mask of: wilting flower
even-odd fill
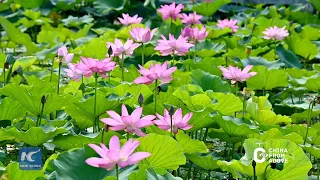
[[[265,35],[264,38],[265,39],[266,39],[283,40],[285,37],[289,35],[288,30],[284,29],[287,27],[285,26],[281,28],[279,28],[276,26],[273,27],[270,27],[266,29],[263,33]]]
[[[199,15],[195,12],[193,13],[191,13],[188,15],[184,13],[181,16],[182,23],[186,24],[187,25],[197,24],[201,24],[200,19],[204,16]]]
[[[237,67],[234,67],[230,65],[228,69],[223,67],[220,67],[221,72],[222,71],[224,78],[229,79],[230,79],[232,84],[234,84],[236,82],[243,82],[247,80],[249,78],[257,74],[257,72],[249,72],[250,70],[253,66],[251,65],[246,66],[241,72],[241,69]]]
[[[147,152],[139,152],[133,153],[136,148],[141,144],[138,140],[133,140],[131,139],[124,144],[121,149],[119,139],[117,136],[113,136],[110,140],[109,145],[109,149],[102,143],[101,142],[100,146],[93,144],[89,144],[88,146],[90,147],[98,153],[100,157],[94,157],[88,158],[85,162],[89,165],[95,167],[103,168],[107,170],[111,170],[117,165],[120,167],[125,167],[131,165],[136,164],[143,159],[147,158],[147,157],[151,156],[151,154]]]
[[[79,57],[81,58],[81,62],[78,63],[75,68],[82,71],[84,76],[87,77],[89,77],[93,75],[91,74],[97,73],[101,75],[101,77],[106,78],[107,78],[106,72],[107,73],[115,68],[116,63],[111,61],[111,58],[106,58],[101,61],[98,60],[98,59]]]
[[[208,34],[208,32],[207,32],[205,27],[202,27],[199,31],[198,27],[192,28],[191,28],[187,26],[188,27],[185,27],[182,31],[181,35],[184,37],[186,37],[190,40],[194,42],[200,42],[204,41]]]
[[[172,34],[169,34],[169,38],[168,40],[162,35],[161,34],[162,40],[158,40],[158,45],[153,49],[158,50],[159,50],[162,56],[173,55],[185,55],[189,50],[189,48],[195,46],[192,44],[187,42],[187,38],[180,35],[176,40]]]
[[[129,16],[129,14],[126,14],[122,13],[122,18],[118,17],[119,22],[123,25],[126,26],[134,24],[138,24],[141,23],[142,19],[140,16],[139,18],[137,14],[132,17]]]
[[[112,48],[113,55],[111,56],[117,56],[121,57],[121,55],[125,55],[130,56],[133,54],[134,49],[135,49],[141,45],[137,43],[133,43],[133,40],[127,39],[127,41],[123,44],[120,39],[115,38],[114,43],[108,42],[107,43],[107,48]]]
[[[78,64],[69,63],[67,64],[69,68],[68,69],[64,69],[64,70],[67,74],[68,77],[77,82],[78,81],[82,78],[83,72],[76,67],[77,65]]]
[[[152,31],[148,28],[143,28],[139,27],[137,28],[132,28],[131,32],[130,30],[129,32],[132,38],[137,42],[147,43],[148,42],[153,38],[153,36],[157,30],[157,28],[153,29]]]
[[[225,19],[223,20],[218,20],[218,22],[217,26],[223,29],[226,28],[230,27],[228,28],[232,29],[233,32],[237,32],[238,28],[240,27],[235,24],[237,24],[237,20],[229,19],[231,20]]]
[[[176,134],[178,133],[178,129],[180,129],[187,130],[192,128],[193,126],[188,124],[188,122],[191,118],[193,114],[194,113],[188,113],[184,116],[183,116],[181,107],[180,108],[176,110],[176,111],[172,116],[172,125],[173,133]],[[161,129],[171,131],[171,117],[169,113],[165,108],[164,111],[164,116],[162,116],[158,114],[156,114],[158,118],[158,120],[155,120],[154,123],[155,124]]]
[[[129,115],[127,109],[125,105],[122,105],[122,114],[121,116],[114,111],[107,111],[107,114],[111,117],[109,118],[105,118],[101,119],[102,122],[110,126],[109,130],[110,129],[114,131],[124,130],[129,133],[134,133],[140,136],[145,136],[145,133],[142,132],[141,129],[147,126],[153,125],[152,119],[153,121],[156,117],[153,115],[148,115],[141,118],[143,108],[141,107],[138,108],[133,111],[131,115]]]
[[[172,67],[168,69],[168,63],[166,60],[166,62],[161,65],[161,64],[152,65],[151,63],[150,68],[151,69],[147,69],[142,66],[139,65],[140,69],[139,72],[140,72],[142,76],[135,79],[134,82],[136,84],[150,84],[154,82],[155,80],[159,80],[162,84],[164,83],[168,83],[174,79],[171,77],[170,77],[173,72],[177,69],[176,67]]]
[[[184,6],[182,4],[178,4],[177,7],[175,2],[171,3],[173,4],[167,5],[161,5],[161,8],[160,8],[156,11],[162,14],[163,21],[164,20],[168,20],[166,19],[173,18],[171,19],[175,20],[179,17],[180,17],[182,16],[178,13],[180,13]]]
[[[67,46],[64,46],[58,49],[58,56],[62,57],[62,62],[67,63],[67,64],[71,62],[74,56],[75,55],[71,53],[69,54],[68,55],[68,51],[66,47]]]

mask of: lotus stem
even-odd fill
[[[62,63],[60,59],[59,60],[59,65],[58,76],[57,89],[57,93],[59,96],[59,90],[60,82],[61,68]]]
[[[158,80],[155,80],[155,86],[154,93],[154,97],[155,107],[154,108],[156,114],[157,112],[157,100],[158,86]]]
[[[316,159],[317,163],[317,180],[319,180],[319,174],[320,176],[319,172],[320,174],[319,169],[319,159]]]
[[[203,139],[203,140],[206,144],[206,141],[208,133],[209,128],[207,126],[205,132]]]
[[[142,45],[142,53],[141,51],[142,59],[142,66],[144,66],[144,47],[145,49],[144,45],[145,46],[143,42]]]
[[[243,119],[245,114],[246,108],[246,95],[244,95],[243,100],[243,108],[242,113],[242,117]]]
[[[122,52],[122,60],[121,64],[122,76],[122,81],[124,81],[124,55]]]
[[[52,82],[53,71],[54,67],[54,62],[55,58],[53,58],[51,66],[51,71],[50,78],[50,82]]]
[[[312,111],[314,106],[314,99],[310,102],[309,106],[308,111],[309,109],[308,114],[307,125],[307,129],[306,134],[304,140],[304,144],[305,146],[308,134],[309,127],[311,116]]]
[[[195,47],[194,45],[195,49],[193,58],[194,60],[195,65],[196,63],[196,56],[197,46],[197,42],[195,42]]]
[[[116,179],[119,180],[119,168],[117,163],[116,166]]]
[[[130,137],[130,133],[128,131],[127,133],[127,141],[129,141]]]
[[[6,73],[5,75],[6,71],[6,66],[4,62],[3,75],[4,76],[3,83],[3,87],[5,87],[6,83]]]
[[[97,128],[96,113],[96,107],[97,93],[97,83],[98,75],[96,72],[94,76],[95,77],[95,81],[94,96],[94,116],[93,129],[93,133],[96,133],[97,131],[96,127]]]

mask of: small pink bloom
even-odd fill
[[[131,32],[130,30],[129,32],[132,38],[137,42],[147,43],[148,42],[152,39],[154,35],[157,30],[157,28],[156,28],[151,31],[150,30],[149,28],[143,28],[137,27],[139,28],[132,28]]]
[[[169,34],[169,38],[168,40],[162,35],[161,34],[162,40],[158,40],[158,45],[153,49],[158,50],[159,50],[162,56],[173,55],[173,54],[178,55],[185,55],[189,50],[189,48],[195,46],[192,44],[187,42],[187,38],[182,36],[179,36],[176,40],[172,34]]]
[[[172,67],[168,69],[168,63],[167,61],[161,65],[160,64],[152,65],[151,63],[150,68],[151,69],[147,69],[142,66],[139,65],[140,69],[139,71],[142,75],[142,76],[135,79],[134,82],[136,84],[150,84],[154,82],[155,80],[159,80],[162,84],[167,83],[168,83],[174,79],[171,77],[170,77],[173,72],[177,69],[176,67]]]
[[[193,13],[191,13],[188,15],[184,13],[181,15],[182,23],[187,24],[185,25],[201,24],[200,19],[204,16],[199,15],[195,12]]]
[[[82,78],[83,72],[77,68],[76,69],[77,64],[69,63],[67,64],[69,68],[68,69],[64,69],[64,70],[67,74],[68,77],[77,82],[78,81]]]
[[[141,143],[137,140],[133,140],[131,139],[126,142],[121,149],[119,138],[116,136],[112,136],[109,142],[109,149],[102,143],[101,142],[99,146],[95,144],[88,144],[89,148],[90,147],[98,153],[100,157],[94,157],[88,158],[85,162],[89,165],[94,167],[103,168],[107,170],[111,170],[117,165],[122,168],[131,165],[136,164],[142,160],[150,156],[151,156],[151,154],[147,152],[139,152],[133,153],[135,150],[140,144]]]
[[[138,108],[133,111],[131,115],[129,115],[127,109],[125,105],[122,105],[122,114],[121,116],[114,111],[107,111],[107,114],[111,117],[109,118],[105,118],[101,119],[102,122],[112,127],[109,128],[114,131],[124,130],[129,133],[134,133],[140,136],[145,136],[145,133],[142,132],[141,129],[147,126],[153,125],[152,119],[153,121],[156,117],[153,115],[148,115],[141,118],[143,108],[141,107]]]
[[[67,64],[71,62],[74,56],[75,55],[71,53],[69,54],[68,55],[68,51],[66,47],[67,46],[64,46],[58,49],[58,56],[63,57],[62,59],[62,63],[63,62]]]
[[[188,130],[192,128],[193,126],[188,124],[188,122],[191,118],[193,114],[194,113],[188,113],[184,116],[183,116],[181,107],[180,109],[179,107],[173,115],[172,118],[172,125],[173,133],[176,134],[178,133],[178,129]],[[166,109],[164,109],[164,116],[162,116],[158,114],[156,114],[158,118],[158,120],[155,120],[154,123],[155,124],[161,129],[171,131],[171,117]]]
[[[141,23],[142,19],[140,16],[139,18],[137,14],[132,17],[129,16],[129,14],[126,14],[122,13],[122,18],[118,17],[119,22],[123,25],[126,26],[134,24],[138,24]]]
[[[171,3],[173,4],[167,5],[161,5],[161,8],[158,9],[157,12],[161,13],[163,20],[168,20],[166,19],[173,18],[171,19],[175,20],[180,17],[182,16],[178,13],[180,13],[184,7],[182,4],[178,4],[177,7],[175,2]]]
[[[181,35],[188,38],[190,40],[194,42],[200,42],[204,41],[208,34],[208,32],[207,32],[205,27],[202,27],[199,31],[198,27],[192,28],[191,28],[187,26],[188,27],[186,27],[182,30],[182,34]]]
[[[107,73],[115,68],[116,63],[111,61],[111,58],[106,58],[101,61],[98,60],[98,59],[79,57],[81,58],[81,62],[78,62],[80,63],[76,65],[76,68],[82,71],[84,76],[87,77],[89,77],[93,75],[91,74],[97,73],[101,75],[101,77],[106,78],[107,78],[106,72]]]
[[[237,20],[229,19],[231,20],[225,19],[223,20],[218,20],[218,22],[217,26],[223,29],[225,28],[229,28],[232,29],[233,32],[237,32],[237,31],[239,27],[240,26],[235,25],[237,24]]]
[[[242,72],[241,69],[237,67],[234,67],[230,65],[228,69],[223,67],[220,67],[221,72],[222,71],[224,78],[229,79],[230,79],[232,84],[234,84],[236,82],[243,82],[247,80],[249,78],[256,75],[258,73],[256,72],[249,72],[250,70],[253,66],[251,65],[246,66],[243,70]]]
[[[289,35],[288,30],[284,29],[287,27],[285,26],[281,28],[279,28],[276,26],[272,27],[270,27],[263,32],[264,36],[265,34],[264,39],[265,39],[283,40],[284,39]]]
[[[107,48],[109,48],[111,47],[113,52],[112,56],[117,56],[121,58],[122,54],[123,55],[131,56],[133,53],[134,49],[135,49],[141,45],[137,43],[133,43],[133,40],[127,39],[127,40],[123,45],[122,41],[116,38],[115,37],[114,43],[108,42],[107,43]]]

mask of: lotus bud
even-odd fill
[[[253,159],[252,164],[253,168],[255,168],[256,167],[256,163]]]
[[[46,103],[46,97],[43,95],[41,99],[41,103],[44,104]]]
[[[169,115],[172,116],[173,115],[175,110],[173,106],[171,106],[169,110]]]
[[[113,49],[112,51],[111,45],[108,49],[108,53],[109,57],[113,54]]]
[[[144,98],[142,94],[140,93],[138,98],[138,102],[140,105],[141,106],[144,102]]]
[[[246,49],[246,54],[249,56],[250,55],[252,51],[252,47],[251,46],[247,46]]]
[[[9,63],[7,62],[4,63],[4,68],[7,69],[9,69]]]

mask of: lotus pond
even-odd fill
[[[1,41],[0,46],[0,179],[19,180],[51,179],[64,180],[207,180],[211,179],[288,180],[319,179],[320,151],[320,6],[319,0],[311,0],[303,4],[276,5],[235,3],[229,0],[188,1],[152,0],[2,0],[0,4]]]

